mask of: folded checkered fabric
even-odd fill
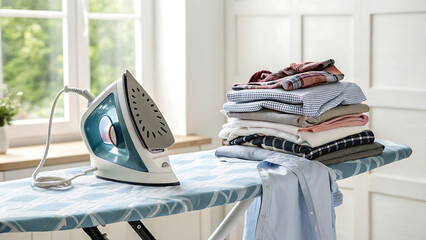
[[[338,82],[344,78],[344,74],[341,73],[334,64],[335,63],[333,59],[329,59],[322,62],[308,62],[297,64],[293,63],[288,67],[276,73],[271,73],[270,71],[264,70],[255,73],[247,84],[235,84],[232,88],[233,90],[254,89],[264,89],[283,88],[286,90],[292,90],[305,87]]]
[[[337,82],[339,83],[319,86],[312,88],[304,88],[291,91],[286,91],[283,89],[254,89],[235,91],[229,91],[226,96],[230,102],[224,103],[224,110],[231,112],[254,112],[265,108],[292,114],[310,116],[319,116],[324,112],[339,105],[348,105],[362,103],[366,98],[359,86],[354,83],[348,82]]]
[[[345,137],[314,148],[302,145],[299,145],[281,138],[270,136],[263,136],[256,134],[240,137],[234,139],[229,141],[228,145],[244,145],[255,146],[271,150],[289,153],[304,157],[308,159],[312,160],[328,153],[334,152],[348,147],[357,146],[365,144],[370,144],[374,142],[375,138],[373,132],[368,130],[362,132]]]

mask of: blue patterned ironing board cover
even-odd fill
[[[173,167],[181,183],[181,186],[163,187],[150,187],[120,183],[99,179],[92,175],[80,177],[73,181],[73,186],[67,190],[49,190],[32,187],[29,178],[0,183],[0,233],[17,232],[54,231],[88,227],[125,221],[131,221],[162,216],[203,209],[235,202],[261,195],[261,184],[256,167],[259,162],[235,163],[220,162],[214,155],[214,150],[169,156]],[[405,145],[392,142],[378,140],[387,147],[381,156],[366,158],[329,166],[335,171],[338,179],[347,178],[410,156],[412,152],[411,148]],[[44,174],[62,176],[66,175],[70,176],[80,172],[87,167],[76,168],[54,171]]]

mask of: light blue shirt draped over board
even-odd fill
[[[335,228],[335,216],[334,207],[342,203],[342,196],[337,186],[335,173],[320,162],[312,161],[299,157],[258,148],[241,146],[229,146],[218,148],[216,155],[262,161],[258,166],[259,175],[261,179],[263,191],[261,204],[259,212],[259,200],[255,201],[247,212],[244,239],[296,239],[329,240],[336,239]]]

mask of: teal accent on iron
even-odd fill
[[[125,124],[119,104],[118,95],[111,93],[101,102],[85,120],[84,127],[86,138],[94,154],[98,157],[103,159],[120,165],[129,168],[139,171],[148,172],[148,171],[137,151],[131,139],[126,125]],[[107,144],[102,141],[99,130],[99,124],[102,117],[108,116],[114,126],[117,138],[117,147],[112,144]]]

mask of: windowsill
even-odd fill
[[[38,165],[40,160],[43,155],[45,149],[45,145],[34,145],[36,146],[17,147],[8,149],[6,154],[0,154],[0,171],[21,169],[35,167]],[[83,141],[72,141],[74,142],[54,143],[50,144],[49,153],[45,165],[45,166],[86,161],[89,161],[89,154]],[[209,144],[213,141],[210,137],[196,136],[175,136],[175,143],[167,149],[175,149],[205,145]]]

